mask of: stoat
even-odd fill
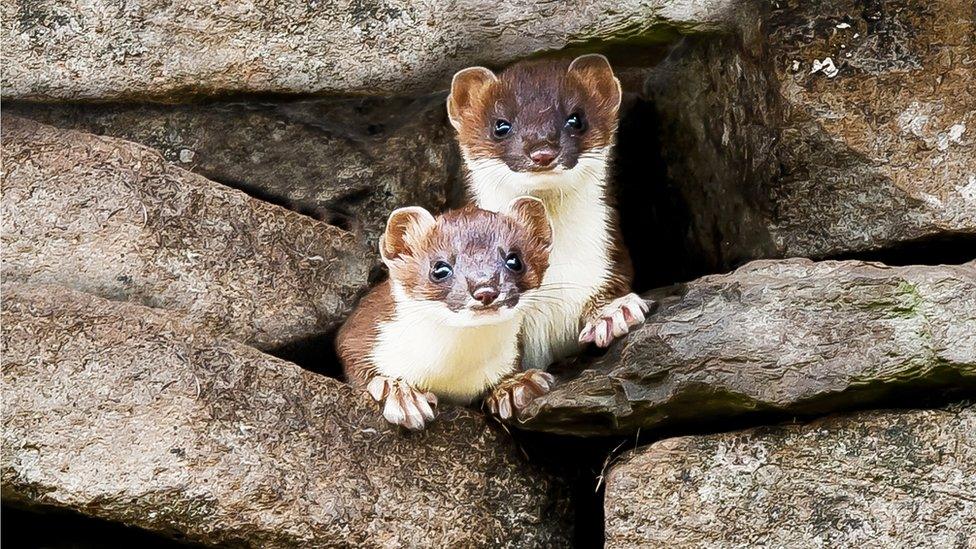
[[[545,297],[525,317],[523,332],[523,368],[545,369],[552,361],[578,352],[583,344],[594,342],[602,348],[643,321],[649,305],[631,291],[632,265],[621,239],[616,211],[609,203],[607,193],[608,158],[613,147],[622,90],[605,56],[584,54],[571,62],[546,60],[521,62],[497,74],[481,66],[464,69],[454,76],[447,107],[469,173],[468,188],[477,207],[499,212],[515,197],[528,194],[544,201],[554,228],[549,267],[539,292]]]
[[[463,404],[484,397],[491,411],[506,419],[534,398],[548,392],[554,380],[550,374],[537,370],[522,370],[520,338],[525,307],[534,304],[532,293],[541,285],[548,266],[553,231],[543,202],[531,197],[517,197],[493,212],[470,206],[435,217],[421,207],[396,209],[390,216],[379,246],[382,260],[389,270],[389,278],[367,294],[337,334],[337,348],[348,381],[367,390],[382,406],[385,419],[411,429],[420,429],[434,417],[439,398]]]

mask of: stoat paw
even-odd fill
[[[433,393],[421,391],[398,379],[377,375],[371,379],[366,388],[367,392],[378,402],[382,405],[382,414],[388,422],[412,430],[420,430],[436,416],[437,397]]]
[[[516,416],[530,404],[534,399],[547,394],[555,383],[555,378],[549,373],[536,369],[531,369],[505,378],[486,396],[485,401],[490,412],[503,420],[507,420]]]
[[[593,342],[599,347],[607,347],[616,338],[628,333],[631,328],[644,322],[646,314],[649,310],[649,303],[634,293],[630,293],[613,301],[604,307],[590,320],[586,323],[579,336],[579,343],[586,343]]]

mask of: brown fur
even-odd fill
[[[486,158],[502,158],[514,172],[535,169],[528,157],[530,152],[547,143],[559,151],[558,163],[568,168],[575,166],[579,155],[585,151],[606,147],[612,143],[617,123],[617,113],[621,97],[620,86],[605,59],[600,56],[584,56],[573,62],[545,60],[524,62],[511,66],[497,76],[480,66],[466,69],[455,76],[448,102],[449,118],[458,132],[459,143],[469,159]],[[501,119],[512,123],[512,131],[505,139],[493,136],[494,123]],[[580,132],[565,127],[566,119],[574,112],[582,115],[585,126]]]
[[[614,208],[611,220],[608,224],[611,238],[610,263],[614,266],[612,270],[613,275],[592,299],[589,304],[585,307],[581,323],[592,317],[603,307],[615,299],[631,292],[634,275],[633,266],[629,252],[623,241],[617,212]],[[609,197],[605,199],[613,205]]]
[[[536,60],[517,63],[497,75],[482,67],[474,67],[461,71],[455,76],[448,102],[449,117],[457,131],[459,143],[469,161],[485,158],[501,158],[514,172],[530,169],[526,160],[527,151],[540,141],[558,142],[560,151],[559,163],[568,168],[574,166],[579,155],[592,150],[612,146],[619,119],[621,87],[606,59],[598,55],[586,55],[573,60]],[[608,259],[613,266],[613,276],[588,304],[581,323],[609,302],[630,292],[633,279],[633,269],[629,253],[623,242],[615,207],[609,225],[611,244]],[[567,135],[562,121],[573,112],[583,112],[587,126],[580,135]],[[500,140],[492,135],[493,123],[500,118],[513,123],[513,134]],[[603,198],[613,207],[608,191]]]
[[[364,387],[375,374],[375,368],[370,357],[377,337],[380,322],[392,317],[395,305],[390,287],[390,281],[386,280],[375,287],[360,300],[359,304],[339,330],[337,336],[337,351],[343,365],[346,381],[356,387]]]
[[[381,254],[390,271],[390,279],[397,282],[410,300],[443,302],[452,310],[460,310],[467,302],[478,284],[493,284],[515,298],[506,305],[514,305],[521,294],[540,285],[548,265],[548,251],[552,235],[545,207],[536,199],[517,199],[507,215],[490,212],[470,206],[443,214],[435,219],[419,208],[400,209],[392,214],[380,243]],[[365,296],[337,335],[337,348],[348,382],[363,387],[376,372],[370,356],[382,322],[391,319],[397,307],[389,279],[378,285]],[[438,261],[446,261],[458,270],[452,280],[438,283],[430,278],[431,267]],[[518,254],[524,265],[522,273],[514,273],[504,267],[504,256],[513,252]]]

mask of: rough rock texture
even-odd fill
[[[373,255],[352,234],[279,207],[264,203],[166,163],[156,152],[130,142],[59,129],[8,116],[3,117],[2,242],[4,251],[2,274],[5,280],[60,284],[110,298],[181,311],[221,333],[262,348],[272,348],[321,334],[337,326],[366,282]]]
[[[7,104],[4,112],[28,117],[53,125],[131,140],[158,149],[167,160],[217,182],[243,190],[256,197],[277,203],[349,230],[364,232],[371,248],[381,234],[390,211],[403,205],[421,205],[436,212],[457,204],[460,193],[460,159],[446,115],[443,94],[415,99],[312,101],[267,103],[217,103],[168,106],[157,105]]]
[[[434,540],[452,547],[566,547],[573,528],[561,484],[522,460],[507,434],[489,426],[482,415],[462,409],[446,409],[430,429],[419,434],[403,434],[387,425],[368,396],[334,380],[313,374],[226,338],[214,338],[182,320],[176,313],[109,301],[61,288],[5,285],[3,305],[3,500],[25,506],[56,506],[208,544],[257,547],[422,546]]]
[[[967,235],[976,256],[976,17],[972,1],[885,0],[873,2],[793,0],[769,4],[759,32],[749,29],[746,39],[699,37],[687,39],[649,78],[645,89],[656,105],[663,129],[661,141],[670,176],[692,209],[686,247],[715,269],[730,268],[752,258],[801,256],[819,258],[898,247],[910,242]],[[811,70],[829,56],[837,71]]]
[[[2,3],[3,86],[6,98],[49,99],[170,99],[188,95],[244,92],[398,94],[446,89],[453,71],[475,64],[503,65],[534,53],[600,42],[646,42],[674,37],[675,33],[719,29],[742,2],[734,0],[574,0],[566,2],[540,2],[521,0],[502,5],[482,0],[460,0],[449,5],[404,0],[372,1],[326,0],[312,3],[285,0],[257,3],[234,0],[215,4],[201,0],[176,3],[166,0],[120,5],[111,0],[19,0]]]
[[[887,267],[881,264],[852,261],[755,261],[730,274],[709,276],[655,295],[660,304],[644,324],[579,375],[531,404],[522,418],[529,429],[579,434],[631,433],[639,429],[714,421],[754,412],[818,413],[883,401],[888,392],[910,386],[915,390],[940,387],[976,389],[976,261],[957,266]]]
[[[976,534],[976,409],[967,404],[944,410],[875,412],[834,417],[809,424],[762,428],[728,434],[682,437],[665,440],[634,452],[610,469],[606,487],[607,548],[663,546],[676,547],[734,546],[795,547],[971,547]]]

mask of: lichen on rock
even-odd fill
[[[961,265],[892,267],[857,261],[813,261],[796,259],[755,261],[727,275],[712,275],[649,295],[658,301],[658,308],[648,316],[647,322],[613,347],[608,354],[570,369],[579,373],[530,405],[519,424],[528,429],[583,435],[610,433],[630,434],[642,429],[701,424],[763,412],[770,414],[814,414],[884,402],[890,392],[912,386],[917,390],[976,389],[976,261]]]
[[[831,417],[811,423],[758,428],[730,433],[670,438],[626,454],[606,475],[607,548],[645,547],[665,544],[681,548],[722,545],[776,546],[855,546],[859,545],[963,547],[976,536],[976,505],[971,496],[976,490],[976,407],[969,403],[938,410],[878,411]]]

